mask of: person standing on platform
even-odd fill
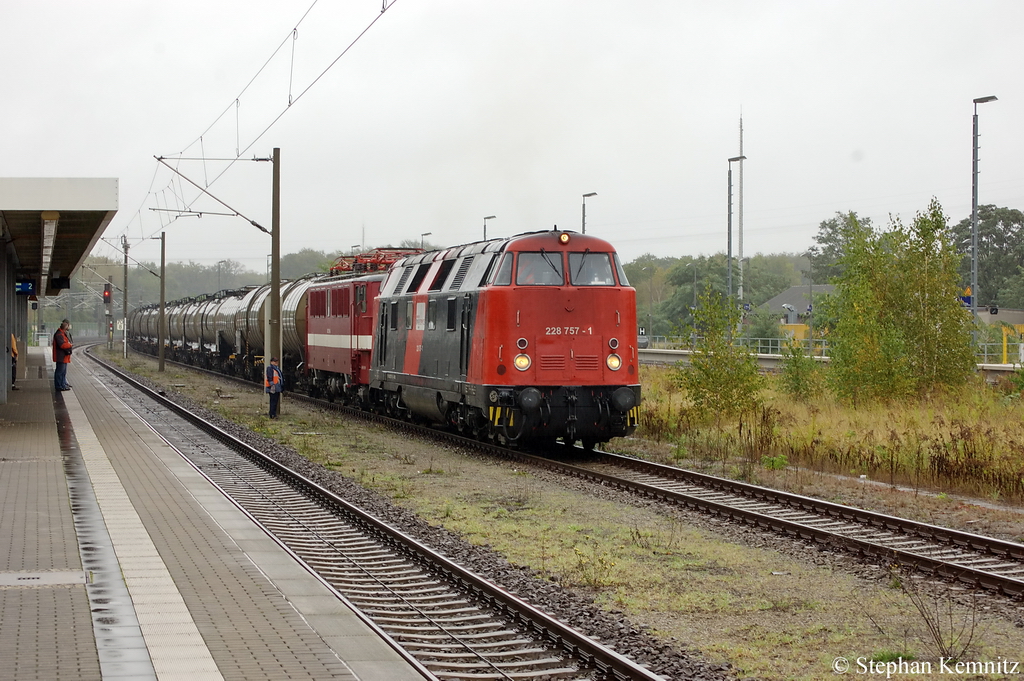
[[[16,337],[12,331],[10,339],[10,350],[12,363],[11,378],[11,390],[21,390],[16,384],[18,351]]]
[[[63,319],[53,338],[53,359],[55,363],[54,378],[55,390],[60,391],[70,390],[71,386],[67,382],[67,366],[70,362],[73,346],[73,341],[70,331],[71,325],[68,319]]]
[[[283,389],[283,376],[278,364],[278,358],[271,358],[269,366],[266,368],[265,387],[265,391],[270,395],[269,406],[269,417],[273,419],[277,418],[278,407],[281,393]]]

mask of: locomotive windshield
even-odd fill
[[[564,284],[563,264],[561,254],[556,252],[539,251],[541,252],[520,252],[518,256],[518,265],[516,275],[516,284],[523,286],[545,286],[550,285],[559,286]]]
[[[582,253],[574,252],[569,252],[570,283],[575,286],[615,286],[615,281],[613,275],[610,254],[606,253],[596,253],[587,251]]]

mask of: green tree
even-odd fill
[[[679,257],[657,257],[648,253],[629,263],[624,264],[623,268],[631,285],[636,289],[636,294],[639,324],[647,327],[647,336],[667,335],[677,321],[666,317],[662,304],[674,291],[674,286],[669,283],[668,278],[669,273],[679,261]]]
[[[802,258],[793,254],[782,253],[767,255],[758,254],[751,258],[744,269],[744,302],[756,307],[760,305],[791,287],[800,283],[800,275],[794,263]]]
[[[307,248],[292,254],[288,254],[281,257],[281,278],[290,280],[297,279],[312,273],[326,273],[335,258],[321,251]]]
[[[817,397],[823,388],[823,370],[814,357],[806,353],[801,345],[795,344],[787,344],[783,350],[783,357],[779,379],[779,384],[786,393],[795,399],[806,402]]]
[[[814,281],[818,283],[828,283],[831,279],[840,275],[843,270],[842,260],[847,251],[848,245],[856,232],[864,228],[871,228],[870,218],[859,219],[853,211],[846,213],[837,212],[835,216],[820,223],[818,233],[815,238],[816,245],[811,247],[806,254],[810,261]]]
[[[978,207],[978,301],[979,305],[995,304],[1015,308],[1024,308],[1024,224],[1024,213],[1019,210],[991,205],[983,205]],[[960,265],[961,281],[964,288],[971,282],[971,266],[970,249],[972,238],[971,220],[969,216],[953,227],[953,240],[963,257]]]
[[[693,325],[693,312],[702,289],[708,287],[724,295],[726,287],[726,278],[725,255],[720,253],[712,256],[702,256],[698,258],[683,258],[666,274],[666,282],[672,288],[659,307],[662,317],[667,320],[673,332],[681,332],[684,325]]]
[[[889,232],[877,233],[854,217],[848,225],[846,253],[839,261],[843,272],[836,280],[836,291],[827,301],[826,316],[835,321],[828,331],[832,363],[829,373],[834,391],[855,401],[898,398],[964,383],[973,371],[973,356],[970,344],[971,317],[957,298],[960,290],[959,257],[953,246],[948,221],[937,201],[933,200],[926,211],[918,214],[910,227],[894,220]]]
[[[749,338],[754,338],[775,339],[783,337],[780,324],[780,317],[778,313],[764,308],[757,308],[746,316],[746,324],[744,335]]]
[[[706,418],[729,417],[751,412],[761,404],[760,394],[766,380],[758,372],[756,359],[746,348],[734,346],[734,336],[740,320],[740,313],[737,307],[725,296],[706,285],[698,297],[698,303],[690,329],[694,343],[689,366],[681,367],[677,376],[681,385],[686,388],[697,413]]]

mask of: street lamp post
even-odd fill
[[[424,233],[421,233],[421,250],[425,249],[424,248],[424,240],[425,236],[433,235],[432,234],[432,232],[428,232]]]
[[[651,270],[652,273],[650,279],[648,280],[649,296],[648,323],[647,332],[648,337],[653,338],[653,290],[654,278],[656,273],[655,270],[649,267],[642,267],[642,271]]]
[[[977,105],[997,100],[997,96],[987,96],[974,99],[973,130],[973,161],[972,184],[972,234],[971,241],[972,245],[971,264],[971,310],[973,318],[977,323],[978,277],[978,181],[979,148],[978,144],[979,132]]]
[[[486,241],[487,239],[487,220],[497,218],[493,215],[489,216],[483,218],[483,240]]]
[[[691,261],[684,266],[687,267],[693,266],[694,279],[693,284],[693,309],[696,309],[697,303],[697,268],[696,261]]]
[[[741,155],[728,159],[728,204],[727,251],[727,294],[731,299],[733,290],[732,283],[733,270],[732,255],[732,207],[733,203],[732,198],[732,163],[744,160],[745,156]]]
[[[583,195],[582,212],[582,234],[586,234],[585,224],[586,226],[586,198],[596,196],[597,194],[596,192],[592,192]]]

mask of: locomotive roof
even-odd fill
[[[394,263],[393,269],[408,265],[439,260],[453,259],[471,254],[509,250],[528,250],[546,248],[577,248],[597,251],[614,252],[614,247],[606,240],[590,235],[581,234],[571,230],[541,230],[543,231],[527,232],[512,236],[455,246],[406,257]],[[559,244],[558,237],[563,234],[570,235],[568,244]]]

